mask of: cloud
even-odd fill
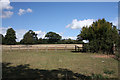
[[[68,38],[75,40],[78,38],[75,36],[64,36],[65,31],[61,32],[56,34],[58,34],[63,37],[61,38],[64,39],[70,39]]]
[[[20,29],[22,30],[15,30],[16,32],[16,37],[17,37],[16,41],[18,42],[22,39],[23,39],[24,34],[28,31],[24,29]]]
[[[37,37],[38,35],[38,38],[44,38],[46,33],[47,32],[42,32],[41,30],[39,31],[34,31],[37,35],[38,33]]]
[[[27,10],[23,9],[19,9],[18,15],[22,15],[26,13],[31,13],[32,11],[32,9],[28,8]]]
[[[117,16],[114,20],[110,21],[110,22],[114,23],[112,24],[118,27],[118,17]]]
[[[9,10],[14,8],[10,5],[10,1],[8,0],[0,0],[0,9],[6,9]]]
[[[24,34],[27,32],[28,32],[28,30],[22,29],[20,30],[15,30],[16,32],[16,37],[17,37],[16,41],[18,42],[22,39],[23,39]],[[37,35],[38,33],[37,37],[40,38],[44,38],[44,37],[46,33],[41,31],[42,30],[38,31],[34,31]]]
[[[5,37],[6,32],[8,28],[12,28],[10,27],[0,27],[0,34],[3,34]]]
[[[7,11],[10,10],[14,8],[10,5],[10,1],[8,0],[0,0],[0,9],[1,11],[2,9],[2,13],[0,16],[2,18],[10,18],[13,14],[13,12],[11,11]],[[3,11],[3,10],[7,10],[5,11]]]
[[[20,15],[25,14],[25,10],[23,9],[19,9],[18,15]]]
[[[74,19],[71,24],[69,24],[65,27],[68,28],[75,29],[79,29],[83,27],[84,26],[89,26],[95,21],[97,21],[95,19],[91,19],[83,20],[78,21],[77,19]]]
[[[31,13],[32,11],[32,9],[28,8],[26,11],[26,12]]]
[[[75,40],[78,38],[74,36],[69,37],[71,36],[63,36],[62,39],[70,39],[68,38]]]
[[[83,40],[84,43],[89,43],[89,40]]]
[[[5,18],[10,18],[13,14],[13,12],[11,11],[2,11],[2,16],[0,17]]]

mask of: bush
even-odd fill
[[[92,74],[91,78],[97,80],[101,80],[106,78],[104,77],[100,74]]]
[[[83,44],[83,52],[89,52],[90,48],[89,50],[89,45],[87,44]]]
[[[112,70],[109,70],[105,69],[104,72],[106,74],[113,74],[116,73]]]

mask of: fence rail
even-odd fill
[[[5,50],[47,50],[45,51],[50,50],[74,50],[75,49],[75,45],[78,45],[82,47],[82,44],[42,44],[40,45],[2,45],[2,49]]]

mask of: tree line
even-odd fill
[[[70,44],[83,43],[82,41],[75,40],[68,38],[70,39],[63,39],[61,38],[63,37],[58,34],[54,32],[48,32],[45,36],[45,38],[38,38],[36,33],[34,31],[30,30],[24,34],[23,39],[20,40],[20,42],[16,42],[17,37],[16,39],[16,33],[13,28],[9,28],[7,31],[5,36],[4,37],[1,33],[0,35],[1,39],[1,43],[7,45],[23,44],[29,45],[32,44],[32,45],[35,44]]]
[[[77,35],[77,39],[76,40],[68,39],[63,39],[61,38],[63,37],[58,34],[54,32],[48,32],[43,39],[41,38],[38,39],[37,35],[34,31],[30,30],[26,33],[24,34],[23,38],[20,42],[16,42],[16,32],[11,28],[8,29],[6,34],[4,37],[1,33],[0,36],[1,38],[0,39],[2,40],[2,44],[10,45],[21,44],[78,44],[83,43],[83,40],[87,40],[90,42],[86,44],[84,42],[84,47],[83,51],[88,52],[97,52],[102,51],[104,53],[112,53],[113,49],[113,45],[117,46],[120,45],[120,36],[116,27],[112,23],[108,22],[103,18],[104,19],[98,19],[97,21],[93,22],[94,23],[90,26],[85,26],[81,29],[80,34]]]

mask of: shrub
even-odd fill
[[[113,74],[116,73],[112,70],[109,70],[105,69],[104,72],[106,74]]]

